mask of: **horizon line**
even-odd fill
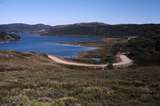
[[[83,24],[91,23],[97,23],[109,25],[139,25],[152,24],[160,24],[159,22],[157,23],[153,22],[139,23],[121,23],[113,24],[102,22],[97,22],[99,21],[95,22],[97,21],[93,21],[89,22],[79,22],[75,23],[77,22],[73,23],[70,23],[58,24],[53,25],[44,23],[32,23],[34,24],[30,23],[25,23],[21,22],[23,23],[19,22],[17,22],[13,23],[15,22],[11,23],[3,23],[1,24],[0,22],[0,25],[5,25],[16,24],[20,24],[33,25],[42,25],[55,26],[68,25],[81,24],[85,23]]]

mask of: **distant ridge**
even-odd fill
[[[47,25],[43,24],[38,24],[32,25],[21,23],[14,23],[12,24],[4,24],[0,25],[0,31],[11,32],[34,32],[45,29],[46,30],[51,28],[52,26]]]
[[[15,32],[31,32],[43,34],[54,35],[75,35],[82,36],[86,35],[91,36],[99,36],[103,37],[110,36],[116,36],[114,37],[121,36],[147,36],[160,34],[160,24],[120,24],[114,25],[97,22],[91,22],[87,23],[79,23],[64,25],[60,25],[52,26],[43,24],[27,25],[29,24],[20,23],[6,24],[0,25],[0,31]]]
[[[54,35],[79,35],[98,36],[104,37],[111,36],[117,37],[122,36],[148,36],[153,35],[160,34],[160,24],[123,24],[113,25],[102,23],[94,22],[90,22],[92,23],[80,23],[65,25],[60,25],[54,26],[47,32],[43,33],[45,34]]]

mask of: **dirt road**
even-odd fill
[[[67,60],[51,55],[48,55],[48,59],[49,58],[55,62],[56,63],[66,65],[75,66],[88,67],[103,68],[107,67],[109,65],[107,64],[94,64],[80,63]],[[120,58],[120,62],[114,63],[113,62],[113,66],[118,68],[123,67],[127,67],[131,65],[132,65],[133,61],[125,55],[124,54],[119,54],[121,55],[118,55],[119,60]]]

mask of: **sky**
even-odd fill
[[[51,25],[55,25],[68,24],[86,22],[101,22],[109,24],[124,24],[135,23],[139,24],[148,23],[160,23],[160,0],[0,0],[0,24],[17,23],[37,24],[41,23]]]

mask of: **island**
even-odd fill
[[[19,40],[20,38],[20,36],[19,35],[14,33],[0,32],[0,42],[4,42],[8,41]]]

